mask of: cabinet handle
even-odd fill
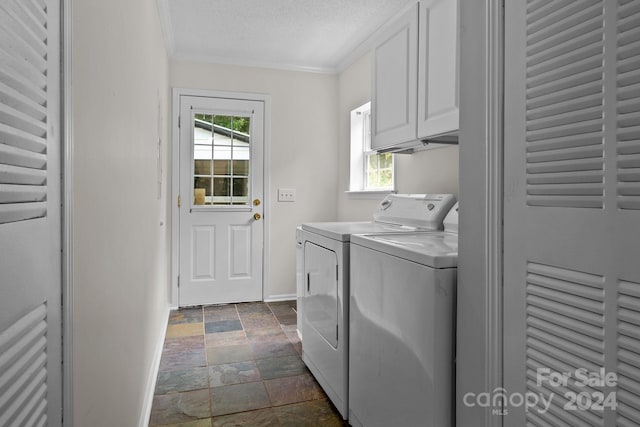
[[[307,273],[307,292],[310,292],[310,273]]]

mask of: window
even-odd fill
[[[194,200],[193,205],[248,205],[249,201],[250,124],[250,118],[246,117],[203,114],[195,114],[194,121]]]
[[[371,150],[371,125],[370,102],[369,102],[351,111],[350,121],[351,129],[350,146],[351,144],[350,181],[349,191],[354,192],[394,191],[394,156],[390,153],[379,154]]]

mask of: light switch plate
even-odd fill
[[[290,188],[279,188],[278,191],[278,201],[281,202],[294,202],[296,198],[296,189]]]

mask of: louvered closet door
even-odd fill
[[[527,411],[513,402],[506,404],[505,426],[640,426],[640,225],[640,1],[618,0],[509,0],[505,2],[506,83],[505,100],[504,299],[504,386],[508,395],[526,393],[552,400],[548,411],[540,405]],[[579,368],[584,373],[598,373],[602,368],[619,376],[615,386],[585,385],[575,374]],[[566,385],[537,380],[539,369],[572,374]],[[592,405],[600,400],[599,392],[617,398],[617,410],[602,410]],[[584,393],[574,408],[569,397]],[[611,399],[604,406],[614,406]]]
[[[60,135],[60,5],[56,0],[0,0],[0,426],[61,426],[61,319],[60,296],[61,292]]]

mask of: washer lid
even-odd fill
[[[440,232],[423,232],[419,233],[406,233],[375,235],[353,235],[350,243],[358,245],[434,268],[446,268],[457,267],[458,253],[458,235],[454,233]]]
[[[344,242],[349,242],[351,234],[387,233],[395,233],[415,231],[417,227],[406,226],[368,221],[370,222],[328,222],[306,223],[302,224],[302,229],[311,232],[336,240]]]

